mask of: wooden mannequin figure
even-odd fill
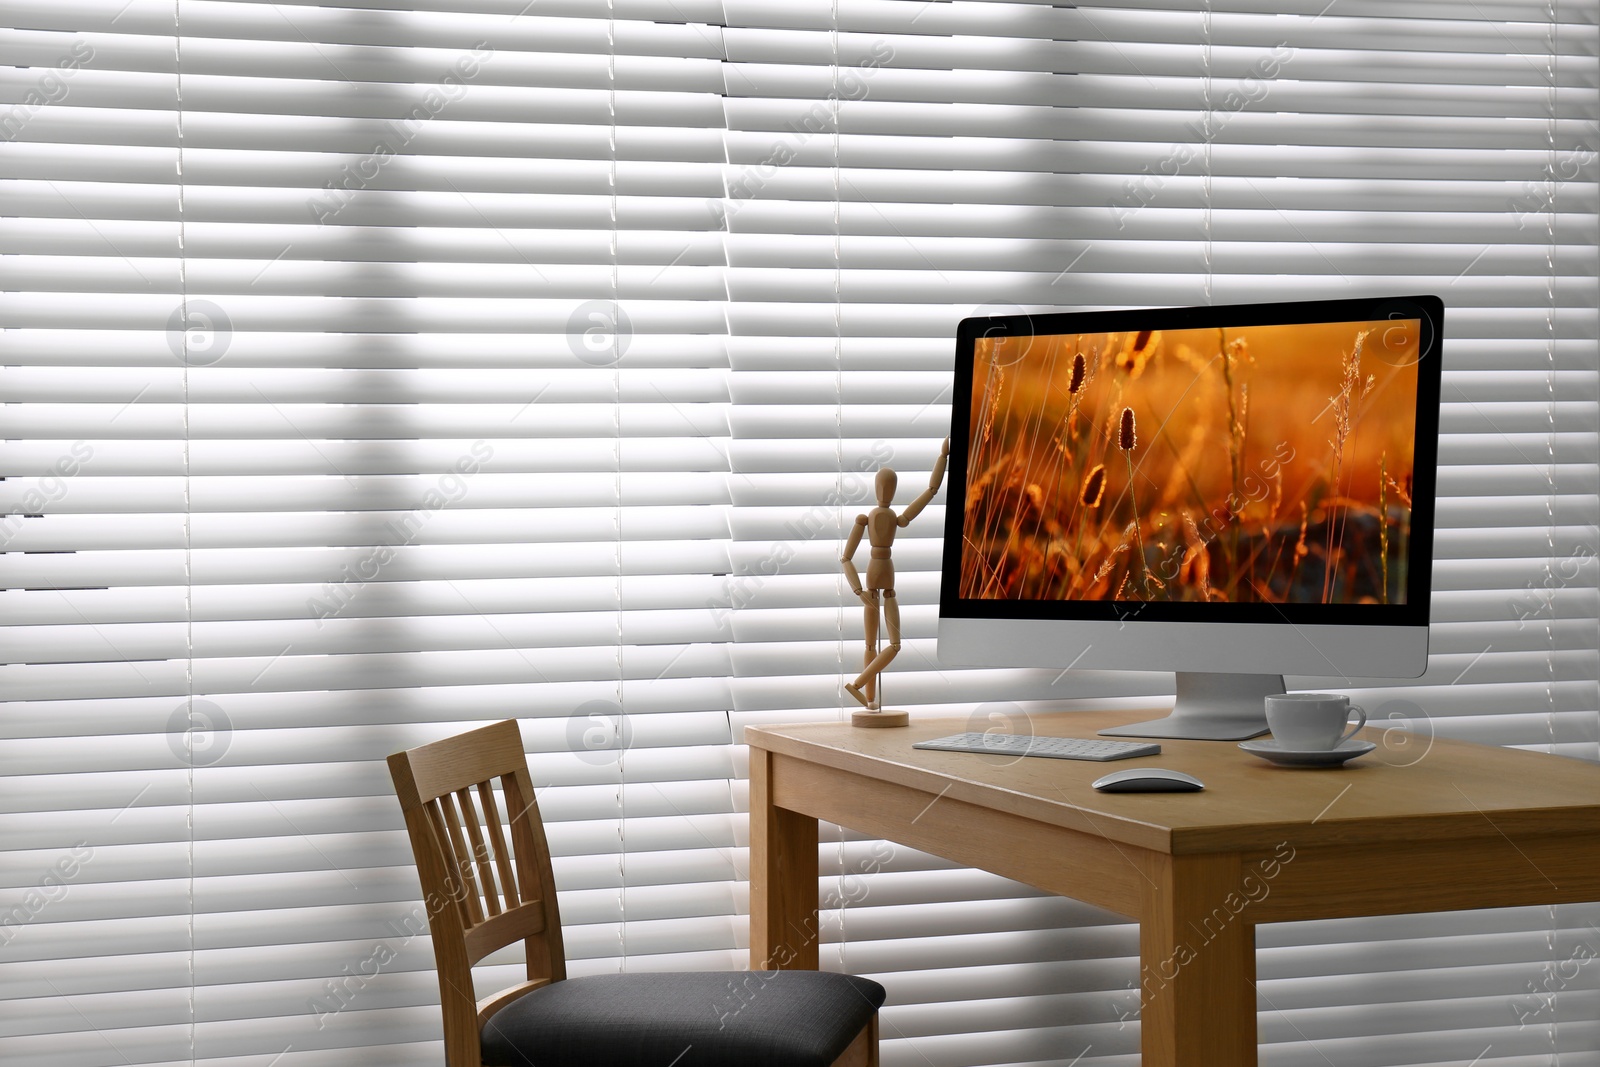
[[[909,725],[909,715],[903,711],[882,711],[877,677],[901,650],[901,624],[895,589],[891,549],[897,529],[907,526],[928,505],[939,490],[946,470],[950,444],[946,437],[933,469],[927,489],[897,514],[891,506],[897,483],[896,473],[887,466],[878,470],[875,480],[876,507],[856,519],[840,561],[844,575],[853,592],[865,604],[864,623],[865,644],[864,669],[854,681],[844,685],[847,692],[867,710],[854,712],[851,720],[855,726],[884,727]],[[852,560],[865,532],[871,549],[864,584]],[[878,647],[880,607],[889,644],[880,651]]]

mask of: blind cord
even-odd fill
[[[1546,725],[1551,746],[1557,742],[1555,727],[1556,652],[1554,588],[1555,580],[1557,501],[1556,410],[1557,347],[1556,324],[1556,203],[1560,181],[1557,138],[1559,107],[1556,76],[1558,30],[1556,0],[1549,0],[1546,6],[1547,21],[1546,36],[1546,119],[1548,197],[1546,207],[1546,360],[1547,418],[1549,422],[1547,440],[1547,548],[1546,577],[1552,598],[1551,610],[1546,617],[1547,663],[1549,682],[1545,688],[1547,704]],[[1546,1027],[1550,1067],[1558,1067],[1560,1056],[1558,1034],[1560,1013],[1553,1010],[1555,996],[1551,994],[1551,1017]],[[1546,956],[1551,962],[1557,959],[1559,932],[1559,910],[1556,904],[1547,905],[1548,922]]]
[[[188,806],[186,812],[187,910],[187,972],[188,1048],[191,1064],[197,1059],[196,946],[195,763],[193,589],[192,544],[192,458],[190,398],[190,343],[186,234],[186,194],[184,122],[182,0],[174,0],[174,38],[176,127],[177,231],[180,349],[182,353],[181,394],[183,497],[183,555],[185,643],[185,689],[188,720],[184,744]]]

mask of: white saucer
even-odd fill
[[[1351,738],[1333,749],[1299,750],[1283,748],[1277,741],[1268,738],[1239,742],[1240,749],[1280,765],[1294,767],[1326,767],[1339,766],[1349,760],[1369,753],[1377,747],[1373,742]]]

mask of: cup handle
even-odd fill
[[[1357,705],[1351,704],[1349,710],[1357,715],[1357,720],[1339,740],[1334,747],[1339,747],[1351,738],[1361,729],[1365,726],[1368,717],[1365,709]]]

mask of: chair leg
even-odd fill
[[[830,1067],[878,1067],[878,1016],[875,1011],[867,1024],[833,1063]]]

